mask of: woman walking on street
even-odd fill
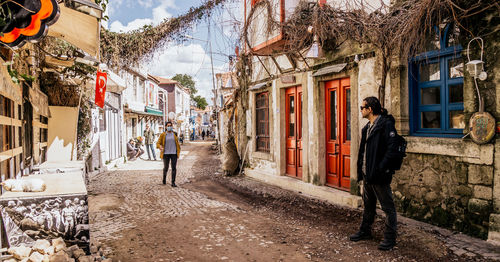
[[[167,131],[161,134],[157,143],[157,146],[160,150],[160,156],[163,160],[164,164],[163,175],[163,184],[166,184],[166,178],[169,166],[169,162],[171,162],[172,173],[171,180],[171,187],[177,187],[175,183],[176,173],[176,168],[177,160],[179,156],[180,152],[180,147],[177,135],[177,133],[173,131],[173,127],[172,122],[168,121],[166,124],[166,129]]]

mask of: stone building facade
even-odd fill
[[[340,195],[337,202],[354,206],[359,204],[360,185],[357,181],[357,159],[361,129],[368,121],[361,116],[359,107],[366,96],[379,96],[379,89],[382,79],[382,53],[373,46],[347,41],[333,52],[327,52],[321,60],[280,54],[283,45],[282,32],[265,34],[258,29],[265,17],[254,19],[256,25],[249,24],[249,41],[252,46],[246,46],[247,58],[239,73],[242,92],[237,102],[239,155],[246,160],[245,174],[266,181],[277,181],[281,186],[292,189],[300,188],[319,192],[338,191]],[[402,167],[393,177],[392,186],[399,213],[404,215],[494,241],[500,241],[500,140],[498,133],[489,143],[477,144],[469,137],[469,118],[479,109],[473,78],[466,69],[467,58],[466,45],[471,38],[451,25],[443,25],[439,45],[409,59],[393,57],[384,90],[384,107],[395,117],[397,130],[408,142],[407,154]],[[479,81],[480,91],[485,100],[485,111],[491,113],[498,123],[500,116],[500,92],[498,75],[499,67],[498,39],[490,35],[485,37],[485,68],[489,77],[484,81]],[[270,1],[272,6],[286,14],[295,1]],[[243,7],[247,19],[255,3],[247,0]],[[477,46],[471,48],[471,56],[478,57],[480,50]],[[266,12],[253,12],[258,15]]]

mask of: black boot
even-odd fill
[[[172,171],[171,177],[172,176],[171,182],[171,186],[173,187],[177,187],[176,183],[175,185],[176,175],[176,171],[174,168]]]
[[[396,240],[394,239],[384,238],[382,242],[379,244],[378,249],[381,250],[388,251],[386,250],[391,250],[396,244]]]
[[[371,233],[370,232],[362,231],[361,230],[356,233],[350,236],[350,240],[355,242],[366,239],[371,239],[372,237]]]

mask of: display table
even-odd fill
[[[16,192],[4,191],[0,198],[0,207],[5,234],[2,233],[2,247],[17,246],[21,244],[30,246],[38,239],[50,239],[61,237],[70,245],[77,244],[84,248],[89,246],[89,223],[88,214],[87,191],[82,175],[83,171],[75,164],[59,168],[53,166],[49,163],[47,169],[39,168],[41,174],[24,177],[22,179],[38,178],[44,180],[46,187],[45,192]],[[58,173],[49,173],[52,168]]]

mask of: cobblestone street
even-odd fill
[[[348,240],[349,235],[357,230],[361,214],[359,210],[348,209],[326,203],[242,177],[225,178],[219,169],[220,162],[210,148],[211,142],[195,142],[183,146],[177,172],[177,188],[161,184],[162,161],[147,161],[140,159],[127,163],[113,171],[102,173],[91,177],[89,192],[91,239],[102,243],[105,248],[105,255],[116,261],[458,261],[485,260],[499,258],[499,254],[487,248],[486,242],[479,240],[471,245],[469,237],[455,234],[407,219],[400,220],[398,246],[393,251],[383,252],[376,249],[382,237],[383,222],[379,216],[374,231],[375,239],[353,243]]]

